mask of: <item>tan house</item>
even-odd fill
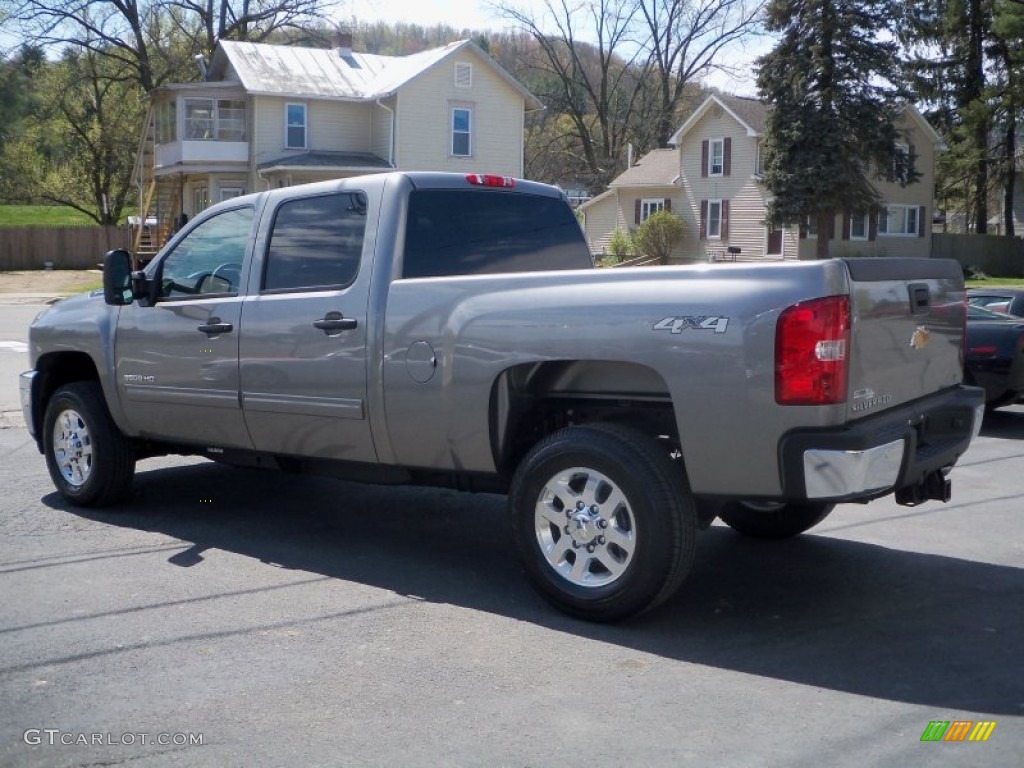
[[[523,176],[524,114],[543,105],[472,41],[463,41],[409,56],[391,57],[352,51],[351,37],[342,35],[337,49],[320,49],[224,41],[213,51],[203,82],[167,85],[154,90],[136,164],[136,178],[148,220],[156,223],[155,247],[162,243],[175,224],[214,203],[242,194],[307,182],[396,169],[492,173],[513,176]]]
[[[765,223],[766,192],[761,183],[761,142],[768,107],[754,99],[716,94],[707,98],[669,141],[673,148],[653,151],[610,183],[609,190],[581,206],[585,216],[585,231],[594,253],[603,253],[614,228],[633,229],[657,209],[670,209],[683,219],[688,231],[675,257],[682,262],[741,258],[814,259],[818,234],[813,225],[774,230]],[[929,256],[931,245],[935,155],[942,147],[941,138],[913,106],[904,108],[899,126],[902,150],[913,154],[920,180],[903,188],[895,181],[873,181],[887,209],[876,216],[853,212],[836,217],[831,234],[830,255]]]

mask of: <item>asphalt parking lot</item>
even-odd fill
[[[699,537],[697,567],[678,595],[656,611],[623,626],[598,626],[572,620],[550,609],[525,583],[513,551],[502,497],[410,488],[385,488],[229,468],[194,459],[166,458],[140,462],[133,499],[114,511],[71,509],[58,497],[16,410],[16,383],[0,386],[0,492],[0,766],[807,766],[1021,766],[1024,733],[1024,405],[987,416],[982,434],[953,473],[953,501],[905,509],[888,500],[842,507],[810,534],[780,543],[749,541],[716,524]],[[6,378],[26,366],[20,328],[38,311],[24,306],[0,316],[0,372]],[[988,740],[921,741],[935,723],[968,723]]]
[[[996,412],[954,475],[954,501],[908,509],[884,501],[841,508],[810,534],[784,543],[751,542],[717,525],[701,536],[697,569],[678,596],[657,611],[625,626],[596,626],[568,619],[548,608],[525,584],[511,548],[502,497],[405,488],[383,488],[227,468],[188,458],[141,462],[132,503],[114,512],[67,508],[53,491],[40,457],[23,428],[0,429],[0,577],[4,586],[0,622],[0,764],[7,766],[379,765],[1018,766],[1024,750],[1024,525],[1020,501],[1024,463],[1024,407]],[[996,722],[986,742],[921,742],[931,721]]]

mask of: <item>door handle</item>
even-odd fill
[[[318,329],[322,330],[326,333],[343,331],[355,329],[358,325],[357,318],[345,318],[340,312],[332,311],[325,314],[324,318],[313,322],[313,326]]]
[[[211,336],[227,333],[233,331],[233,325],[230,323],[222,322],[218,317],[211,317],[207,323],[197,327],[197,330]]]

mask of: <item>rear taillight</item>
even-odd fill
[[[486,174],[467,174],[465,178],[470,183],[479,186],[506,188],[511,188],[515,187],[515,179],[511,177]]]
[[[779,405],[828,405],[846,402],[848,371],[848,354],[850,342],[850,304],[847,296],[832,296],[798,303],[781,312],[776,329],[775,362],[775,399]]]

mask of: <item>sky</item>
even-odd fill
[[[341,0],[342,11],[336,15],[339,20],[353,17],[361,21],[402,21],[428,27],[438,24],[446,24],[458,29],[500,30],[513,25],[502,17],[484,0]],[[751,96],[756,94],[753,71],[753,60],[770,49],[773,42],[765,37],[734,47],[721,59],[737,72],[735,76],[717,71],[708,77],[707,84],[729,93]],[[514,3],[519,7],[524,7],[529,3],[540,5],[539,0],[519,0]]]

